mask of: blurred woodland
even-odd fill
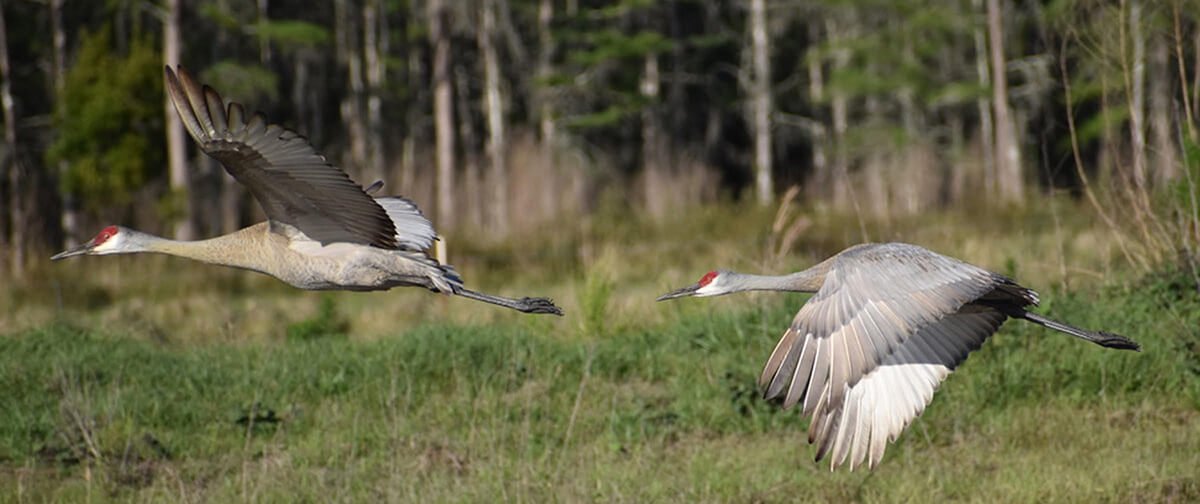
[[[0,174],[0,257],[15,276],[46,251],[89,237],[102,224],[119,223],[184,239],[228,232],[263,218],[242,187],[192,145],[163,97],[162,65],[181,63],[225,95],[309,137],[316,147],[363,185],[382,178],[386,192],[416,199],[443,233],[467,233],[499,240],[543,225],[583,216],[611,205],[658,217],[717,202],[751,200],[771,205],[793,186],[803,207],[878,218],[956,207],[1011,208],[1065,191],[1115,229],[1130,263],[1144,265],[1200,241],[1195,187],[1200,78],[1200,1],[793,0],[351,0],[328,2],[284,0],[3,0],[0,15],[0,62],[3,133]]]

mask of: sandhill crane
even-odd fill
[[[1037,315],[1025,309],[1038,303],[1038,294],[1005,277],[915,245],[890,243],[856,245],[806,270],[783,276],[758,276],[722,270],[708,272],[696,284],[662,295],[658,301],[689,296],[706,297],[753,290],[790,291],[815,293],[798,312],[767,361],[758,383],[766,400],[781,400],[785,409],[801,403],[803,415],[811,417],[808,441],[817,444],[816,461],[831,454],[830,470],[848,461],[852,470],[866,459],[872,469],[880,462],[886,447],[928,404],[941,381],[1009,317],[1022,319],[1114,349],[1141,350],[1136,342],[1115,334],[1084,330]]]
[[[373,291],[402,286],[417,286],[530,313],[563,314],[551,300],[543,298],[512,299],[468,290],[452,266],[441,264],[426,253],[437,238],[434,228],[412,201],[398,197],[373,197],[368,194],[382,186],[378,182],[365,189],[353,182],[346,173],[328,162],[303,136],[281,126],[269,123],[260,112],[248,117],[239,103],[225,103],[216,91],[206,85],[202,87],[180,66],[177,73],[165,67],[165,87],[188,132],[205,153],[217,159],[233,177],[246,187],[262,207],[269,220],[226,235],[199,241],[174,241],[119,226],[107,226],[92,240],[51,257],[54,261],[74,256],[153,252],[262,272],[301,289]]]

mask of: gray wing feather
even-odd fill
[[[866,461],[871,468],[880,463],[888,442],[894,440],[929,404],[937,388],[949,373],[999,328],[1007,317],[996,310],[968,304],[959,311],[923,328],[903,343],[876,368],[849,390],[842,407],[825,411],[825,420],[830,426],[815,440],[819,443],[818,454],[831,454],[831,469],[848,462],[852,469]],[[958,342],[952,353],[947,354],[942,344],[948,341]]]
[[[417,250],[424,250],[429,249],[437,238],[437,234],[431,222],[425,218],[415,203],[405,198],[397,197],[380,197],[375,200],[385,211],[396,229],[396,242],[402,247]]]
[[[818,443],[818,457],[834,451],[834,460],[846,459],[856,448],[852,444],[836,445],[837,433],[867,431],[863,425],[840,426],[849,422],[863,422],[865,418],[887,418],[900,429],[924,407],[917,392],[918,384],[928,380],[905,377],[893,386],[895,404],[905,408],[893,412],[886,402],[875,404],[870,414],[860,408],[842,419],[846,396],[855,396],[855,385],[890,359],[934,359],[951,367],[961,361],[970,350],[978,346],[970,329],[984,326],[942,321],[998,286],[1002,277],[977,267],[916,246],[904,244],[871,244],[851,248],[834,258],[821,288],[801,309],[768,360],[759,381],[766,398],[782,398],[784,407],[802,404],[802,414],[813,417],[809,435],[811,441]],[[909,343],[921,331],[944,324],[963,331],[931,330],[936,336]],[[856,447],[860,455],[883,453],[875,446],[877,433],[871,430],[869,446]]]
[[[277,125],[268,124],[264,115],[256,113],[246,123],[241,105],[231,103],[227,108],[216,90],[198,84],[180,67],[177,73],[168,67],[165,71],[167,91],[185,127],[203,151],[219,161],[231,175],[246,187],[260,204],[269,218],[293,226],[310,238],[321,243],[349,242],[389,249],[397,249],[396,230],[386,211],[343,171],[329,163],[303,136]]]

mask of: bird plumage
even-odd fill
[[[812,417],[808,441],[817,444],[817,460],[830,455],[831,469],[847,461],[852,468],[866,461],[872,468],[881,460],[886,446],[927,406],[940,382],[1010,317],[1021,318],[1112,348],[1137,349],[1137,344],[1121,336],[1084,330],[1028,312],[1025,308],[1038,303],[1037,293],[988,270],[907,243],[856,245],[807,270],[775,278],[722,271],[708,281],[664,295],[660,300],[689,295],[718,295],[747,290],[785,290],[816,292],[801,308],[768,359],[758,382],[765,398],[780,401],[785,408],[800,405],[802,414]]]
[[[363,188],[313,148],[303,136],[267,121],[261,113],[247,116],[241,104],[225,102],[214,89],[198,84],[185,70],[165,68],[166,90],[187,131],[205,153],[219,160],[226,170],[257,199],[269,220],[220,237],[195,241],[171,240],[112,225],[88,243],[53,256],[55,260],[82,254],[156,252],[261,272],[303,289],[384,290],[400,286],[415,286],[502,306],[528,313],[562,313],[548,298],[513,299],[468,290],[453,267],[439,263],[426,252],[437,238],[436,230],[411,200],[398,197],[372,197],[383,185],[380,181]]]

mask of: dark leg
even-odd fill
[[[562,310],[554,304],[552,300],[545,298],[536,298],[524,297],[520,299],[515,299],[472,291],[461,287],[455,294],[467,298],[513,309],[525,313],[563,315]]]

